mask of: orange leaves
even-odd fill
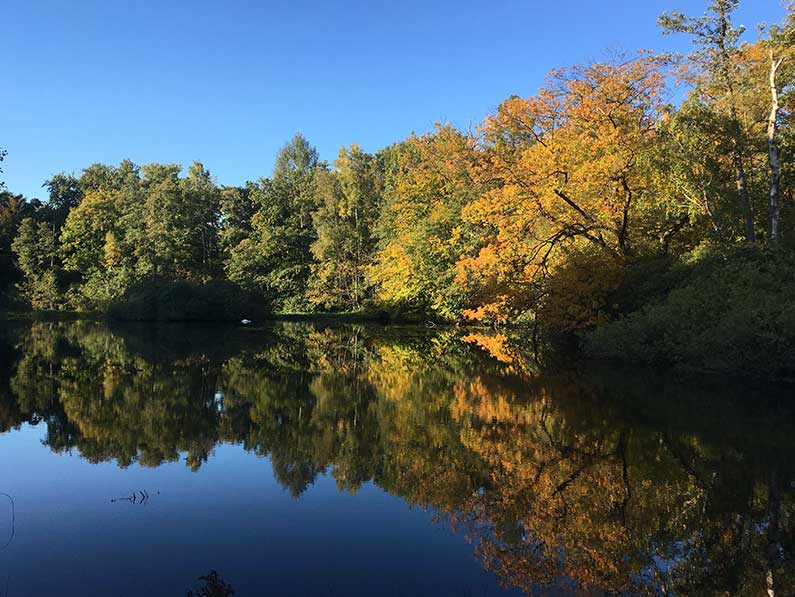
[[[507,319],[510,311],[510,305],[506,296],[499,296],[490,302],[482,304],[474,309],[464,309],[461,314],[466,318],[472,320],[488,322],[504,323]]]
[[[469,281],[486,279],[487,274],[496,274],[500,265],[500,260],[498,255],[493,246],[487,246],[480,250],[476,257],[463,257],[456,263],[456,274],[455,283],[462,284]]]
[[[535,96],[524,99],[513,97],[507,100],[482,124],[483,148],[477,176],[499,183],[462,209],[463,220],[483,228],[484,246],[476,256],[462,256],[457,265],[456,283],[469,285],[478,281],[485,285],[477,295],[488,297],[481,305],[467,310],[465,315],[477,319],[501,320],[500,305],[523,308],[528,302],[528,287],[547,274],[570,248],[590,244],[612,253],[626,253],[631,250],[633,213],[644,199],[648,175],[641,163],[655,141],[654,129],[661,109],[664,75],[650,56],[642,55],[626,62],[602,63],[552,72],[547,86]],[[493,289],[505,295],[498,301],[493,300]]]

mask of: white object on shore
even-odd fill
[[[247,325],[253,322],[252,321],[248,319],[243,319],[242,321],[241,319],[241,324],[246,325]]]

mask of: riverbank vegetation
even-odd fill
[[[692,18],[673,11],[659,18],[664,32],[691,37],[694,51],[686,56],[659,55],[645,51],[551,72],[545,85],[531,97],[509,97],[472,132],[442,124],[371,154],[354,145],[342,147],[333,163],[324,162],[305,137],[297,134],[278,155],[271,175],[239,187],[219,186],[205,166],[196,161],[183,177],[177,164],[91,164],[78,176],[60,173],[47,180],[48,202],[29,200],[5,190],[0,197],[0,259],[5,304],[44,309],[135,311],[128,298],[154,280],[196,290],[209,283],[232,284],[270,310],[289,313],[370,311],[403,317],[498,325],[523,324],[601,355],[653,362],[686,362],[693,367],[723,370],[741,368],[764,375],[792,375],[795,319],[787,300],[795,274],[795,223],[792,110],[795,69],[795,11],[790,8],[783,23],[765,28],[757,41],[741,42],[743,30],[731,22],[738,0],[712,0],[704,17]]]

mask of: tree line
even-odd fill
[[[341,148],[334,163],[323,162],[307,139],[298,133],[278,154],[271,176],[240,186],[219,186],[202,163],[195,162],[184,177],[178,164],[92,164],[79,175],[57,174],[45,183],[50,199],[43,203],[4,191],[0,197],[0,262],[7,293],[16,286],[20,298],[36,309],[105,309],[134,285],[153,278],[198,283],[224,279],[258,295],[280,312],[379,310],[461,321],[510,322],[547,318],[553,327],[581,329],[613,316],[616,292],[624,292],[634,266],[656,260],[679,265],[746,247],[789,254],[794,246],[792,88],[795,71],[795,12],[791,7],[782,23],[765,28],[756,42],[741,43],[742,29],[731,22],[739,0],[712,0],[704,17],[693,18],[674,11],[660,17],[664,33],[687,35],[694,43],[693,53],[679,56],[642,52],[551,72],[545,85],[532,97],[509,97],[472,132],[443,124],[371,154],[354,145]],[[685,96],[678,104],[670,100],[680,84]]]

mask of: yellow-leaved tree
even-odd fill
[[[506,100],[482,126],[483,149],[477,176],[491,184],[491,188],[463,209],[463,220],[483,229],[483,245],[476,254],[463,256],[457,263],[456,285],[473,301],[462,313],[470,319],[501,321],[529,309],[543,300],[545,289],[539,283],[563,263],[563,257],[574,251],[596,255],[603,268],[611,262],[617,263],[649,247],[646,220],[653,213],[660,215],[647,166],[656,142],[656,127],[666,109],[663,99],[665,74],[660,62],[646,52],[635,57],[551,72],[546,86],[536,95],[525,99],[514,97]]]

